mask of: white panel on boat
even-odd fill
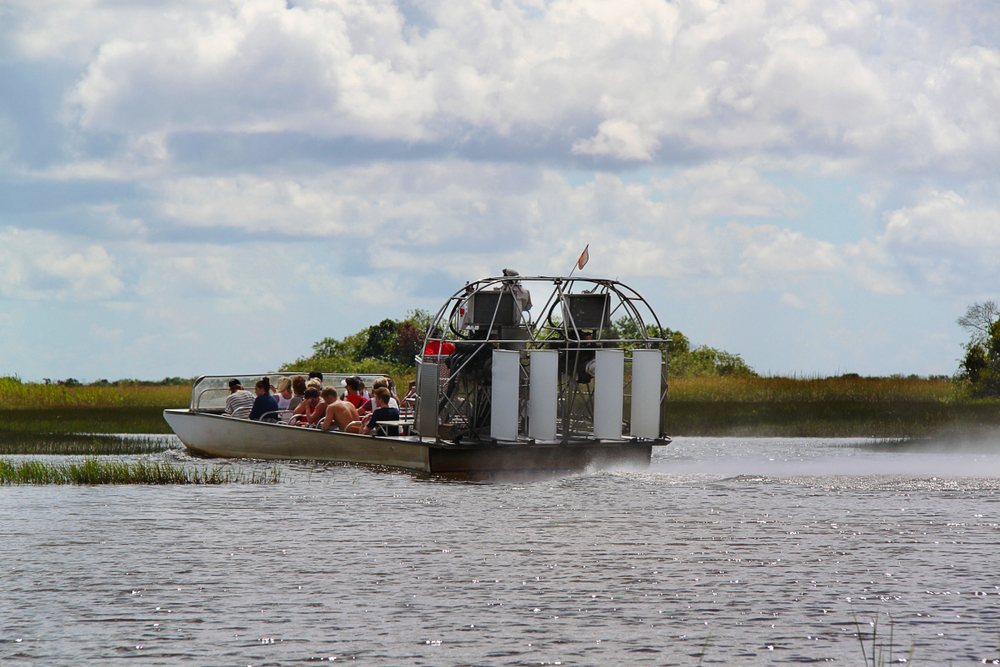
[[[600,439],[622,439],[623,388],[624,382],[624,350],[617,349],[596,350],[595,357],[594,420],[594,437]]]
[[[423,437],[437,438],[438,432],[438,406],[440,382],[439,377],[439,364],[434,363],[418,362],[417,367],[416,388],[418,397],[415,408],[416,417],[414,431]]]
[[[633,436],[653,439],[660,436],[660,407],[662,355],[660,350],[638,349],[632,351],[631,414],[630,434]]]
[[[493,350],[492,365],[491,433],[491,437],[500,440],[517,440],[519,409],[519,388],[520,356],[519,351]]]
[[[554,440],[556,436],[558,388],[558,352],[554,350],[532,350],[530,357],[529,431],[529,437],[538,440]]]

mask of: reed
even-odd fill
[[[961,399],[960,390],[948,379],[838,377],[834,378],[741,377],[718,376],[714,377],[670,377],[668,399],[672,402],[741,402],[764,403],[805,402],[905,403],[914,402],[955,402]]]
[[[0,432],[0,455],[135,455],[159,453],[166,450],[180,448],[180,443],[176,439],[149,435],[124,435],[14,432]]]
[[[884,641],[884,633],[881,638],[878,633],[878,613],[868,624],[871,629],[868,638],[869,643],[866,648],[866,633],[862,630],[862,626],[855,613],[854,623],[865,667],[882,667],[888,663],[902,662],[906,663],[912,661],[915,647],[911,646],[910,651],[907,658],[894,658],[894,620],[891,615],[887,613],[889,620],[889,634],[888,645]]]
[[[13,461],[0,458],[0,485],[90,485],[113,484],[167,485],[272,484],[280,484],[280,472],[277,467],[262,471],[248,471],[220,466],[213,468],[194,468],[180,467],[160,462],[108,460],[89,458],[77,463],[51,463],[34,460]]]

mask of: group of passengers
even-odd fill
[[[231,379],[224,415],[317,428],[328,431],[369,434],[375,432],[392,436],[399,436],[400,402],[395,393],[394,382],[391,377],[383,377],[375,381],[371,393],[357,375],[343,380],[345,389],[339,394],[334,387],[324,386],[322,373],[313,370],[308,376],[280,377],[273,392],[269,377],[264,377],[255,384],[255,396],[244,390],[239,380]],[[411,407],[416,384],[411,382],[409,392],[402,403]]]

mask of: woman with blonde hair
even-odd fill
[[[279,410],[284,410],[288,409],[289,403],[293,396],[291,388],[291,381],[286,375],[278,378],[276,385],[276,398]]]

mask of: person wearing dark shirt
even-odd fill
[[[277,413],[279,409],[277,401],[271,394],[269,377],[265,377],[256,383],[255,388],[256,396],[248,419],[258,421],[264,418],[265,421],[277,421],[278,417]]]
[[[368,420],[365,433],[369,434],[379,429],[379,422],[398,421],[400,417],[398,409],[389,407],[388,405],[391,395],[386,387],[380,387],[374,391],[375,409]],[[383,426],[381,430],[387,435],[395,437],[399,435],[399,428],[397,424]]]

